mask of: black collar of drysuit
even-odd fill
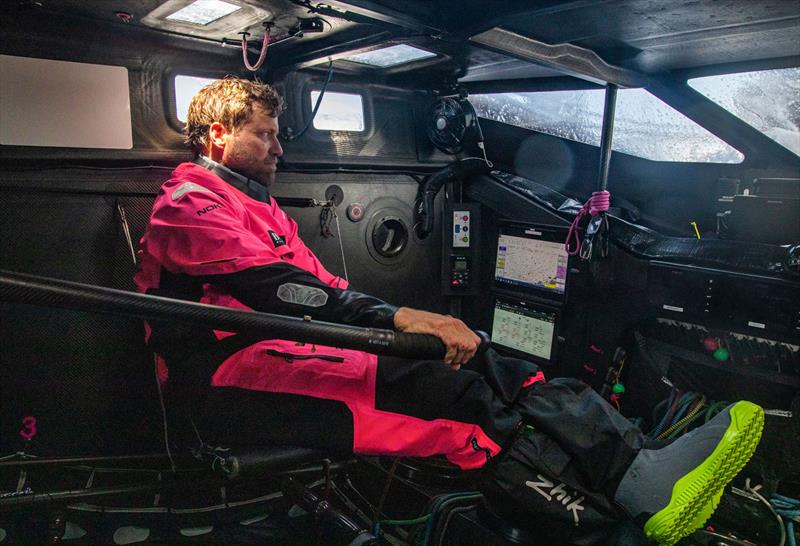
[[[198,165],[210,171],[243,193],[256,200],[267,203],[270,203],[270,195],[266,186],[258,181],[244,176],[213,160],[200,154],[193,162]]]

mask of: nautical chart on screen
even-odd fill
[[[513,235],[501,233],[498,239],[495,279],[499,286],[506,286],[510,288],[531,288],[544,290],[557,295],[563,295],[565,291],[568,268],[568,256],[564,248],[563,242],[549,241],[531,237]],[[528,230],[534,233],[540,233],[533,230]]]

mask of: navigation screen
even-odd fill
[[[513,288],[530,288],[541,289],[557,295],[563,295],[565,291],[568,266],[568,257],[563,242],[554,242],[531,237],[525,237],[506,234],[501,234],[498,240],[495,279],[499,286],[503,285]],[[534,237],[536,233],[542,234],[533,229],[529,230]]]
[[[551,360],[555,330],[556,313],[548,310],[533,308],[523,302],[514,303],[498,301],[495,304],[491,338],[493,343],[535,357],[546,360]]]

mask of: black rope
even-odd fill
[[[310,127],[317,114],[327,87],[333,75],[333,61],[330,59],[327,75],[321,89],[310,118],[308,120],[302,130],[296,134],[288,134],[283,138],[287,141],[294,141],[304,135]]]

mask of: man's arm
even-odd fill
[[[448,346],[445,361],[456,368],[474,354],[475,336],[463,323],[452,318],[407,308],[398,309],[377,298],[357,292],[333,287],[308,271],[284,262],[273,247],[258,237],[243,225],[233,203],[220,201],[221,197],[206,190],[188,191],[173,200],[175,188],[170,188],[171,192],[158,198],[148,229],[147,248],[157,261],[170,271],[200,277],[226,291],[245,305],[259,311],[296,316],[309,315],[318,320],[436,335]],[[331,285],[337,278],[326,272]],[[207,214],[198,214],[199,210],[208,210]],[[295,243],[301,243],[294,232]]]
[[[309,316],[318,320],[386,329],[395,329],[402,332],[431,334],[440,338],[448,348],[444,361],[456,370],[474,356],[479,343],[477,336],[461,321],[452,317],[404,307],[398,308],[372,296],[351,290],[333,288],[306,271],[286,263],[275,263],[266,266],[256,267],[235,273],[205,276],[205,280],[225,290],[242,303],[255,310],[292,316]]]
[[[310,316],[316,320],[387,329],[394,329],[394,318],[397,308],[377,298],[355,291],[331,287],[307,271],[284,262],[280,262],[263,266],[255,267],[234,273],[204,276],[206,281],[225,290],[238,300],[254,310],[292,316]]]

